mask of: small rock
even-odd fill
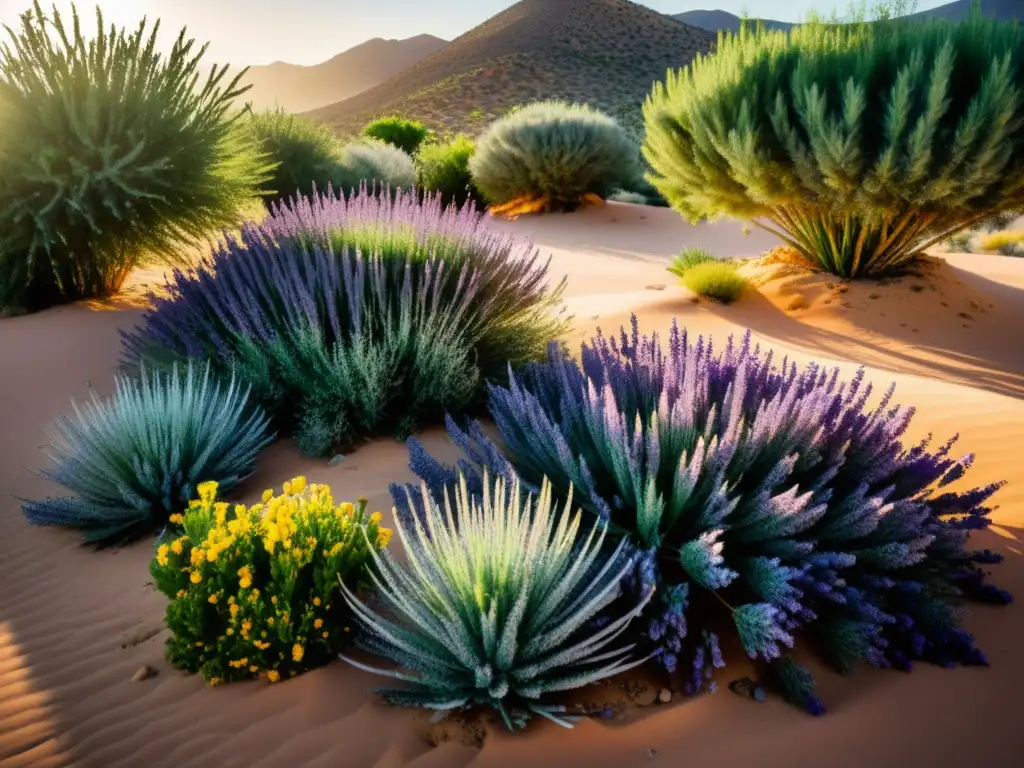
[[[658,695],[658,701],[663,704],[671,702],[672,697],[672,692],[667,688],[662,688]]]
[[[329,466],[336,466],[344,460],[345,456],[341,454],[337,454],[331,458],[329,462]]]
[[[874,300],[881,298],[881,295],[876,293],[871,293],[868,298]]]
[[[645,287],[646,290],[652,290],[661,291],[666,288],[666,284],[653,284]]]
[[[922,292],[925,290],[925,286],[919,285],[911,285],[910,288],[911,291],[917,293]]]
[[[762,703],[766,701],[767,697],[766,693],[764,689],[761,685],[756,685],[753,690],[753,697],[756,702]]]
[[[140,682],[155,676],[159,673],[156,669],[147,665],[144,665],[137,670],[132,677],[132,682]]]
[[[755,682],[748,677],[744,677],[728,683],[729,690],[738,695],[745,698],[751,698],[753,694],[753,690]]]
[[[658,754],[657,750],[652,748],[648,748],[644,750],[645,757],[649,760],[653,760],[657,758]]]
[[[972,315],[966,312],[959,312],[958,316],[966,320],[971,320],[975,319]]]
[[[808,305],[806,300],[803,295],[798,294],[791,299],[787,305],[786,309],[789,311],[795,311],[807,309]]]

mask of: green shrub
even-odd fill
[[[239,85],[244,71],[224,86],[225,68],[214,68],[204,81],[197,82],[204,48],[197,52],[183,29],[168,54],[155,51],[156,25],[148,33],[143,24],[132,33],[105,27],[98,8],[96,39],[84,40],[75,9],[70,30],[56,12],[46,17],[37,0],[0,51],[0,308],[8,312],[33,311],[63,302],[116,292],[130,271],[148,258],[181,265],[184,245],[193,245],[220,228],[240,225],[245,205],[253,200],[272,169],[230,104],[248,89]]]
[[[310,195],[315,185],[319,189],[326,189],[329,184],[338,186],[351,182],[351,175],[342,167],[343,147],[342,142],[329,126],[279,109],[254,113],[249,120],[249,126],[261,147],[277,164],[274,174],[261,187],[266,205],[292,198],[297,194]]]
[[[971,253],[972,235],[967,232],[962,232],[950,236],[947,240],[947,247],[951,252],[966,253]]]
[[[200,482],[215,480],[227,491],[253,472],[256,455],[272,441],[266,415],[258,408],[249,408],[249,388],[243,389],[232,379],[225,389],[211,377],[209,363],[200,377],[190,361],[182,376],[174,365],[168,374],[142,372],[140,379],[117,376],[115,396],[103,400],[93,391],[91,403],[74,404],[75,420],[59,415],[55,422],[62,440],[50,439],[55,467],[39,474],[75,492],[77,497],[48,498],[40,502],[26,501],[22,508],[29,522],[42,525],[68,525],[84,529],[86,541],[101,543],[134,538],[166,523],[170,515],[185,508]]]
[[[1001,211],[1019,208],[1024,200],[1024,102],[1018,90],[1024,79],[1024,26],[975,17],[962,23],[894,21],[840,25],[806,24],[787,32],[773,31],[726,36],[711,55],[701,56],[654,88],[644,107],[647,130],[644,152],[654,171],[650,178],[676,209],[692,221],[724,214],[752,219],[825,270],[844,277],[875,276],[902,269],[926,248]]]
[[[608,196],[609,201],[633,204],[636,205],[647,205],[647,198],[642,194],[635,192],[618,189]]]
[[[513,209],[522,202],[535,203],[538,210],[572,210],[588,199],[594,197],[605,198],[616,189],[625,187],[639,175],[636,148],[619,125],[611,118],[584,105],[549,101],[535,103],[511,112],[491,125],[477,141],[477,149],[470,161],[470,169],[477,186],[488,201],[496,205],[496,213],[506,206]]]
[[[1003,255],[1014,256],[1019,255],[1024,244],[1024,232],[1014,231],[1006,231],[1002,232],[997,232],[986,235],[981,238],[979,243],[982,250],[991,251],[995,251]]]
[[[430,135],[430,131],[427,126],[418,121],[406,119],[398,116],[376,119],[364,127],[362,135],[368,138],[378,140],[398,148],[410,155],[415,155],[425,141]]]
[[[216,500],[218,486],[214,481],[199,485],[198,497],[177,520],[184,532],[161,543],[149,568],[157,588],[170,599],[165,618],[171,634],[165,646],[170,665],[202,676],[212,684],[265,676],[273,683],[333,660],[350,637],[349,614],[340,594],[340,582],[356,590],[366,581],[366,567],[374,550],[386,548],[392,532],[380,526],[381,513],[366,515],[366,500],[336,505],[327,485],[307,485],[303,476],[284,483],[282,495],[275,497],[272,490],[264,491],[263,503],[248,507]]]
[[[667,269],[670,273],[682,279],[688,271],[693,267],[701,264],[710,263],[718,263],[719,260],[709,252],[701,248],[692,247],[684,249],[679,255],[675,256]]]
[[[609,648],[650,600],[652,589],[597,629],[589,622],[620,595],[620,582],[633,565],[621,541],[611,554],[601,553],[607,527],[597,521],[584,536],[579,511],[572,515],[571,496],[560,515],[552,506],[551,488],[545,479],[537,500],[522,498],[518,481],[490,480],[484,475],[482,496],[471,495],[460,475],[452,504],[446,492],[442,506],[422,488],[424,519],[397,520],[397,528],[412,566],[402,565],[388,552],[372,553],[376,567],[370,574],[389,610],[384,616],[360,602],[348,585],[342,585],[343,595],[367,632],[356,641],[364,649],[394,661],[407,671],[377,669],[343,656],[352,666],[406,682],[407,687],[383,691],[391,703],[445,710],[480,704],[495,708],[509,729],[522,725],[530,714],[539,714],[569,728],[572,719],[555,715],[565,709],[541,702],[545,694],[582,687],[645,662],[631,657],[632,644]]]
[[[389,187],[393,190],[410,187],[415,184],[417,176],[415,165],[409,154],[389,144],[374,140],[361,140],[350,143],[344,147],[339,178],[340,190],[349,195],[365,184],[369,187]]]
[[[686,270],[682,278],[683,284],[690,290],[699,296],[725,304],[730,304],[740,296],[748,284],[745,278],[738,274],[736,266],[726,262],[717,261],[697,264]]]
[[[418,170],[418,185],[424,191],[433,194],[440,193],[445,206],[452,204],[460,206],[471,200],[475,203],[481,203],[482,199],[474,184],[469,168],[469,163],[475,149],[473,141],[466,136],[460,135],[444,142],[423,145],[419,150],[416,157],[416,163]]]

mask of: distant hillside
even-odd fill
[[[671,17],[684,23],[715,33],[720,30],[738,33],[740,26],[741,18],[725,11],[719,10],[694,10],[675,14]],[[795,25],[791,23],[767,19],[762,19],[764,25],[770,29],[779,29],[786,30]]]
[[[739,32],[741,17],[722,10],[694,10],[671,15],[675,19],[711,32],[726,31]],[[959,0],[951,3],[911,14],[906,18],[917,19],[940,18],[953,21],[962,21],[970,14],[975,0]],[[1024,19],[1024,0],[981,0],[981,11],[984,16],[1004,20]],[[796,25],[792,23],[767,19],[762,19],[768,29],[779,29],[786,30]]]
[[[242,97],[259,109],[280,106],[292,112],[302,112],[346,99],[375,86],[447,45],[444,40],[427,34],[402,40],[373,39],[343,52],[320,64],[304,66],[278,62],[269,65],[251,66],[244,80],[254,86]]]
[[[310,112],[311,116],[329,123],[342,133],[353,133],[372,118],[394,112],[420,119],[436,128],[472,131],[515,105],[549,97],[574,100],[636,119],[642,102],[656,80],[663,80],[668,69],[684,66],[697,52],[709,50],[715,36],[627,0],[523,0],[463,35],[435,53],[388,80],[349,99]]]

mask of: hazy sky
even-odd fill
[[[184,25],[198,42],[210,42],[209,60],[241,65],[286,61],[298,64],[315,64],[372,37],[404,38],[426,33],[450,40],[513,4],[514,0],[100,0],[105,22],[134,27],[143,16],[161,19],[161,40],[172,40]],[[695,9],[721,9],[740,15],[745,9],[749,14],[786,21],[801,21],[812,7],[827,14],[835,5],[845,11],[847,0],[651,0],[642,0],[642,4],[665,14]],[[31,7],[32,0],[0,0],[0,23],[14,26],[20,13]],[[94,29],[95,0],[77,0],[78,12],[89,20],[86,29]],[[918,0],[918,11],[941,5],[951,0]],[[58,0],[57,6],[62,12],[70,7],[68,0]],[[41,4],[48,11],[54,0],[47,0]]]

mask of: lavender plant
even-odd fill
[[[596,519],[584,538],[580,511],[572,515],[572,490],[568,491],[564,511],[553,510],[552,489],[544,480],[538,497],[523,499],[518,480],[491,479],[485,474],[480,497],[471,493],[464,478],[456,478],[453,506],[446,488],[442,507],[423,486],[421,496],[426,515],[396,524],[410,564],[401,566],[387,550],[370,550],[378,569],[370,572],[389,610],[385,616],[368,607],[342,582],[342,592],[366,632],[357,641],[364,649],[397,662],[405,671],[374,668],[342,655],[352,666],[409,683],[410,687],[383,691],[392,703],[447,711],[476,704],[494,707],[510,730],[535,713],[569,728],[573,719],[562,715],[564,708],[540,701],[546,694],[577,688],[637,666],[646,660],[632,657],[633,644],[610,648],[651,598],[651,589],[596,630],[591,620],[618,597],[622,579],[632,566],[622,539],[610,554],[601,550],[608,527]]]
[[[67,525],[85,529],[85,541],[102,544],[135,538],[166,523],[170,515],[184,510],[203,481],[216,481],[222,489],[229,490],[254,471],[256,455],[272,441],[267,418],[261,409],[249,407],[249,391],[232,378],[225,387],[212,376],[209,364],[201,370],[189,363],[181,372],[175,365],[168,375],[144,371],[140,379],[117,376],[115,396],[103,400],[93,391],[90,403],[74,404],[75,420],[59,415],[55,423],[61,439],[51,437],[54,468],[39,473],[78,495],[23,502],[23,511],[30,523],[42,525]]]
[[[698,690],[711,667],[723,664],[714,628],[726,617],[749,656],[767,662],[785,695],[815,713],[823,711],[809,674],[786,653],[799,629],[841,670],[849,673],[857,662],[908,670],[916,659],[942,664],[987,664],[970,635],[958,627],[960,597],[1006,604],[1011,596],[985,582],[980,566],[1000,562],[1000,555],[966,549],[968,533],[989,525],[987,501],[1002,483],[956,492],[947,488],[970,468],[974,457],[952,458],[954,438],[932,452],[928,440],[907,448],[900,442],[915,410],[890,406],[893,387],[870,409],[871,389],[860,370],[851,382],[840,383],[838,372],[811,365],[801,372],[785,359],[778,367],[746,338],[716,356],[709,341],[690,342],[674,323],[665,350],[656,336],[640,336],[635,316],[630,335],[624,329],[619,340],[599,335],[583,348],[580,364],[553,348],[546,363],[529,367],[506,387],[490,387],[490,410],[507,450],[504,456],[475,423],[465,432],[449,420],[449,432],[462,450],[461,471],[473,475],[482,466],[534,485],[547,476],[559,495],[573,488],[581,506],[630,539],[638,562],[627,583],[635,592],[659,583],[659,595],[646,615],[645,638],[666,670],[687,666],[687,689]],[[434,460],[412,440],[410,467],[436,495],[451,485],[454,470]]]
[[[175,272],[167,297],[153,297],[154,305],[134,332],[124,335],[127,366],[134,367],[146,359],[155,364],[190,358],[210,358],[217,367],[235,365],[282,428],[294,430],[301,450],[320,456],[370,433],[390,429],[403,437],[421,424],[482,399],[484,380],[504,377],[508,361],[515,367],[543,358],[548,340],[563,333],[567,322],[553,313],[565,283],[549,291],[547,267],[529,245],[488,231],[473,207],[442,209],[439,198],[422,202],[412,193],[364,190],[349,199],[332,193],[299,199],[295,205],[274,205],[272,215],[260,224],[250,224],[189,274]]]

